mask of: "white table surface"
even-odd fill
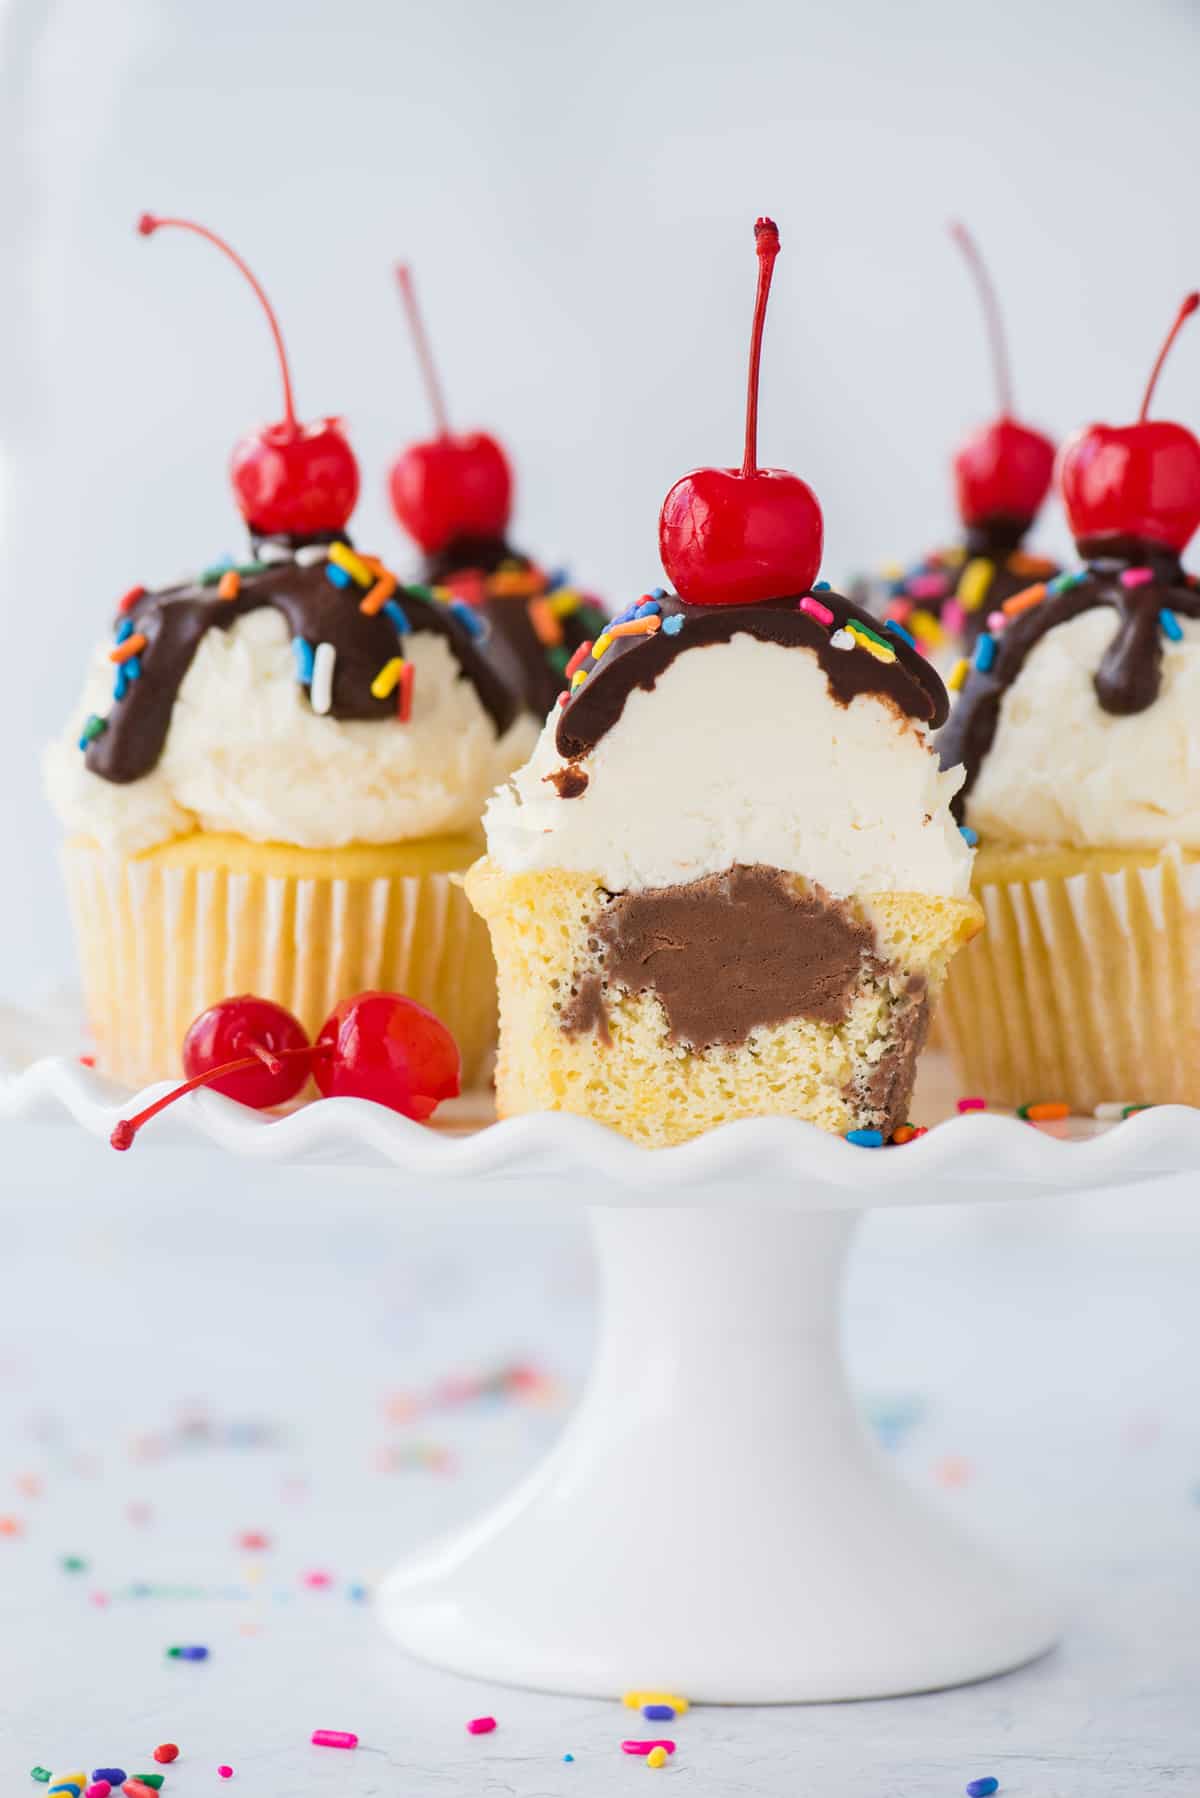
[[[1131,1798],[1200,1792],[1200,1431],[1197,1386],[1200,1182],[1074,1200],[871,1219],[851,1276],[848,1346],[858,1386],[908,1477],[995,1540],[1035,1561],[1068,1595],[1065,1646],[1035,1667],[970,1689],[883,1703],[787,1709],[696,1709],[671,1728],[679,1751],[661,1775],[618,1752],[635,1719],[618,1705],[487,1688],[410,1663],[385,1640],[353,1586],[374,1582],[408,1546],[500,1495],[555,1435],[586,1365],[592,1305],[588,1248],[579,1220],[547,1205],[452,1207],[399,1197],[393,1177],[243,1167],[222,1154],[145,1144],[121,1159],[68,1126],[6,1126],[0,1138],[4,1303],[0,1313],[0,1519],[16,1518],[20,1534],[0,1534],[0,1774],[6,1791],[36,1791],[30,1767],[150,1770],[157,1741],[181,1745],[163,1795],[190,1798],[224,1789],[216,1765],[269,1798],[614,1795],[658,1777],[699,1793],[826,1798],[953,1798],[971,1777],[995,1773],[1007,1798]],[[459,1402],[391,1421],[388,1401],[520,1361],[554,1376],[556,1397]],[[308,1746],[316,1727],[357,1731],[354,1754]],[[208,1644],[206,1664],[168,1661],[171,1642]],[[473,1739],[463,1724],[483,1712],[498,1717],[497,1733]],[[257,1528],[272,1539],[268,1552],[246,1553],[235,1538]],[[646,1571],[672,1548],[648,1543]],[[333,1576],[325,1590],[304,1583],[312,1570]]]

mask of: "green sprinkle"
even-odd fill
[[[434,603],[437,597],[432,587],[422,583],[406,585],[404,591],[430,603]]]
[[[131,1776],[136,1781],[156,1789],[162,1788],[164,1777],[161,1773],[136,1773]]]
[[[559,645],[548,650],[547,658],[553,668],[560,674],[565,674],[566,665],[570,658],[571,653],[565,645]]]
[[[271,564],[260,561],[251,561],[235,565],[234,571],[240,576],[250,576],[269,571]]]
[[[35,1766],[30,1771],[30,1777],[36,1781],[43,1783],[48,1783],[51,1777],[51,1771],[40,1766]]]
[[[857,630],[882,647],[894,650],[894,645],[885,638],[855,617],[847,620],[847,628]]]
[[[86,1572],[88,1568],[88,1563],[83,1557],[75,1555],[62,1556],[61,1565],[63,1570],[72,1573]]]
[[[1143,1110],[1151,1108],[1148,1104],[1132,1104],[1123,1108],[1121,1114],[1122,1120],[1132,1115]]]

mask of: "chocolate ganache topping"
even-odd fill
[[[556,701],[568,661],[581,644],[598,635],[606,621],[605,613],[593,599],[574,588],[562,574],[547,574],[532,559],[511,547],[503,537],[459,537],[425,560],[424,577],[433,589],[446,591],[478,610],[490,628],[484,651],[507,683],[522,695],[527,709],[542,721]]]
[[[588,754],[617,722],[633,689],[653,690],[658,679],[681,652],[716,643],[725,643],[741,632],[775,645],[810,649],[816,654],[833,698],[844,706],[863,693],[886,698],[911,719],[936,727],[945,722],[949,702],[941,678],[900,629],[883,627],[864,609],[821,585],[810,593],[739,606],[690,605],[658,588],[612,621],[583,657],[577,651],[556,732],[556,747],[570,761]]]
[[[1003,695],[1018,677],[1032,651],[1052,629],[1088,611],[1105,606],[1115,613],[1113,635],[1092,680],[1100,708],[1113,715],[1132,715],[1148,709],[1160,694],[1164,637],[1178,631],[1175,615],[1200,618],[1200,593],[1183,570],[1176,552],[1138,539],[1106,539],[1076,544],[1087,567],[1030,587],[1009,602],[1014,609],[1001,634],[985,633],[977,644],[975,665],[939,742],[942,768],[965,764],[966,780],[953,803],[956,814],[962,820],[965,800],[994,741]]]
[[[430,632],[446,641],[464,679],[470,681],[499,736],[508,728],[519,710],[515,693],[485,654],[479,623],[419,590],[402,587],[377,561],[356,555],[345,536],[330,536],[253,538],[251,561],[211,568],[193,581],[155,592],[134,590],[123,603],[115,624],[117,665],[113,705],[107,717],[90,719],[82,737],[88,770],[116,784],[132,783],[152,771],[163,751],[177,695],[201,641],[210,629],[226,630],[250,612],[269,606],[285,617],[299,679],[315,705],[317,658],[329,687],[317,708],[338,720],[397,720],[396,680],[380,682],[381,672],[401,658],[410,632]]]

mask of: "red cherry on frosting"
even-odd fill
[[[1050,438],[1013,418],[1011,378],[1007,347],[995,289],[976,244],[964,225],[952,223],[951,234],[964,254],[977,287],[985,317],[1001,411],[996,419],[970,433],[955,453],[952,464],[958,509],[965,527],[982,524],[992,519],[1033,520],[1046,496],[1053,474],[1055,447]]]
[[[1072,532],[1077,541],[1091,543],[1110,538],[1133,538],[1181,552],[1200,525],[1200,443],[1191,431],[1174,422],[1146,418],[1162,366],[1185,320],[1200,307],[1200,292],[1185,297],[1152,371],[1137,422],[1120,427],[1097,424],[1077,432],[1063,447],[1057,475]]]
[[[440,1101],[458,1096],[461,1089],[459,1052],[452,1034],[431,1011],[411,999],[385,992],[368,992],[342,1002],[332,1012],[317,1036],[314,1079],[325,1097],[354,1097],[373,1100],[420,1122],[428,1119]]]
[[[684,476],[669,490],[660,512],[659,543],[662,565],[680,597],[695,605],[744,605],[809,590],[819,571],[823,544],[823,518],[817,498],[806,482],[784,469],[757,467],[757,419],[762,336],[774,262],[780,248],[778,229],[772,220],[760,217],[754,228],[759,271],[752,333],[747,394],[745,453],[741,469],[702,467]]]
[[[437,436],[411,444],[397,457],[389,472],[389,492],[397,520],[427,554],[434,554],[459,537],[503,538],[512,511],[513,481],[509,459],[495,438],[484,432],[457,434],[450,430],[442,389],[417,301],[410,268],[400,264],[396,274],[437,429]]]
[[[237,503],[249,527],[259,535],[327,535],[343,531],[353,511],[359,491],[359,472],[354,454],[336,417],[305,424],[297,420],[287,354],[276,314],[257,278],[231,246],[211,230],[189,220],[143,213],[138,222],[138,233],[148,236],[163,228],[180,228],[202,237],[230,259],[249,283],[265,312],[278,355],[283,385],[284,420],[246,435],[235,446],[230,470]]]
[[[205,1086],[256,1109],[265,1109],[286,1103],[300,1091],[309,1076],[312,1052],[306,1030],[292,1014],[271,1001],[247,995],[219,1001],[198,1016],[188,1028],[181,1052],[186,1081],[129,1120],[120,1120],[109,1138],[114,1149],[130,1149],[139,1130],[153,1117],[189,1092]]]

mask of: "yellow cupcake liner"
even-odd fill
[[[474,838],[446,838],[408,845],[308,852],[201,833],[135,857],[113,857],[91,842],[72,840],[64,848],[65,873],[80,956],[87,1014],[101,1070],[134,1087],[179,1075],[181,1040],[191,1020],[223,996],[250,992],[283,1004],[314,1033],[338,1000],[371,988],[402,992],[432,1009],[454,1033],[462,1056],[464,1087],[489,1078],[496,1033],[495,969],[486,928],[473,912],[456,877],[478,851]]]
[[[974,888],[987,917],[985,931],[954,960],[941,1003],[941,1018],[965,1090],[1003,1107],[1056,1099],[1085,1114],[1104,1101],[1200,1103],[1200,856],[1174,848],[1163,851],[980,851]]]

